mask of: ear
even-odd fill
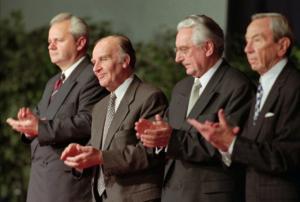
[[[77,50],[80,51],[85,48],[87,42],[87,38],[83,36],[80,36],[76,41]]]
[[[122,66],[124,69],[128,67],[130,63],[130,57],[127,53],[123,58],[122,62]]]
[[[212,41],[208,41],[204,43],[206,44],[203,46],[205,50],[205,54],[207,57],[211,56],[214,52],[215,46],[213,42]]]
[[[291,42],[289,38],[288,37],[284,37],[280,39],[279,39],[277,43],[278,43],[279,47],[278,45],[279,49],[278,47],[278,54],[277,52],[278,56],[280,56],[281,57],[285,55],[287,51],[291,44]]]

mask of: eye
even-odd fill
[[[187,54],[190,49],[190,47],[186,46],[181,46],[183,47],[179,47],[174,49],[175,53],[178,53]]]
[[[104,62],[110,60],[110,56],[103,56],[99,58],[100,62]]]

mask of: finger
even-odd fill
[[[68,156],[73,147],[75,147],[75,145],[76,144],[72,143],[70,144],[66,147],[62,153],[60,158],[61,160],[65,160]]]
[[[232,131],[235,136],[239,133],[240,129],[240,128],[236,126],[236,127],[233,128]]]
[[[201,131],[203,124],[198,121],[194,119],[188,119],[187,122],[194,127],[199,131]]]
[[[5,121],[12,127],[18,126],[17,125],[19,121],[16,120],[12,118],[9,118]]]
[[[163,121],[162,117],[158,114],[155,115],[155,120],[158,121]]]
[[[79,166],[80,165],[76,162],[74,162],[66,160],[64,162],[65,166],[66,165],[73,168],[77,168],[80,169]]]
[[[218,116],[220,124],[220,125],[225,126],[227,127],[228,125],[227,121],[225,117],[225,114],[223,109],[220,109],[218,112]]]

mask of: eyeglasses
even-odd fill
[[[181,46],[183,47],[174,48],[175,55],[176,54],[186,55],[190,52],[191,48],[190,46]]]

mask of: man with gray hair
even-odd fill
[[[241,133],[239,127],[230,126],[224,116],[224,111],[219,110],[219,123],[206,123],[202,124],[190,119],[190,123],[199,130],[201,135],[217,148],[227,153],[227,167],[234,163],[239,163],[246,167],[246,202],[296,202],[300,201],[300,176],[299,172],[300,164],[300,112],[299,108],[300,104],[300,73],[295,66],[288,58],[294,43],[293,34],[286,18],[282,15],[278,13],[261,13],[253,16],[245,35],[246,41],[245,52],[252,70],[258,72],[260,76],[256,97],[253,101],[247,124]]]
[[[11,118],[7,119],[8,124],[15,130],[22,133],[22,140],[31,145],[31,169],[29,187],[27,197],[27,202],[74,202],[91,201],[91,190],[90,186],[91,178],[91,172],[85,171],[79,179],[72,176],[71,169],[65,165],[60,159],[60,155],[65,146],[72,142],[84,144],[90,139],[91,128],[91,115],[90,111],[92,106],[108,93],[100,86],[97,79],[93,73],[91,61],[86,54],[88,43],[88,28],[85,22],[81,19],[69,13],[60,13],[51,20],[48,38],[48,46],[51,62],[55,64],[60,68],[61,72],[50,79],[46,85],[42,98],[36,108],[32,111],[28,108],[23,107],[19,111],[16,119]]]
[[[214,148],[191,127],[186,121],[187,118],[194,118],[202,121],[206,120],[213,121],[217,118],[216,113],[219,108],[224,108],[233,124],[239,123],[243,126],[249,107],[249,102],[253,96],[252,84],[245,76],[235,69],[231,67],[222,57],[224,46],[224,37],[223,32],[219,25],[210,18],[204,15],[191,15],[178,24],[178,30],[176,38],[176,62],[180,63],[185,67],[186,71],[187,77],[177,83],[173,90],[170,104],[166,118],[167,122],[163,121],[160,116],[156,115],[156,121],[152,122],[145,120],[140,120],[136,125],[136,129],[138,134],[145,146],[150,147],[165,147],[161,152],[165,151],[168,161],[165,168],[162,197],[162,201],[167,202],[179,201],[184,202],[192,202],[196,201],[207,202],[215,201],[218,202],[241,202],[243,199],[243,172],[234,165],[230,168],[225,168],[218,159],[222,158],[219,151]]]

